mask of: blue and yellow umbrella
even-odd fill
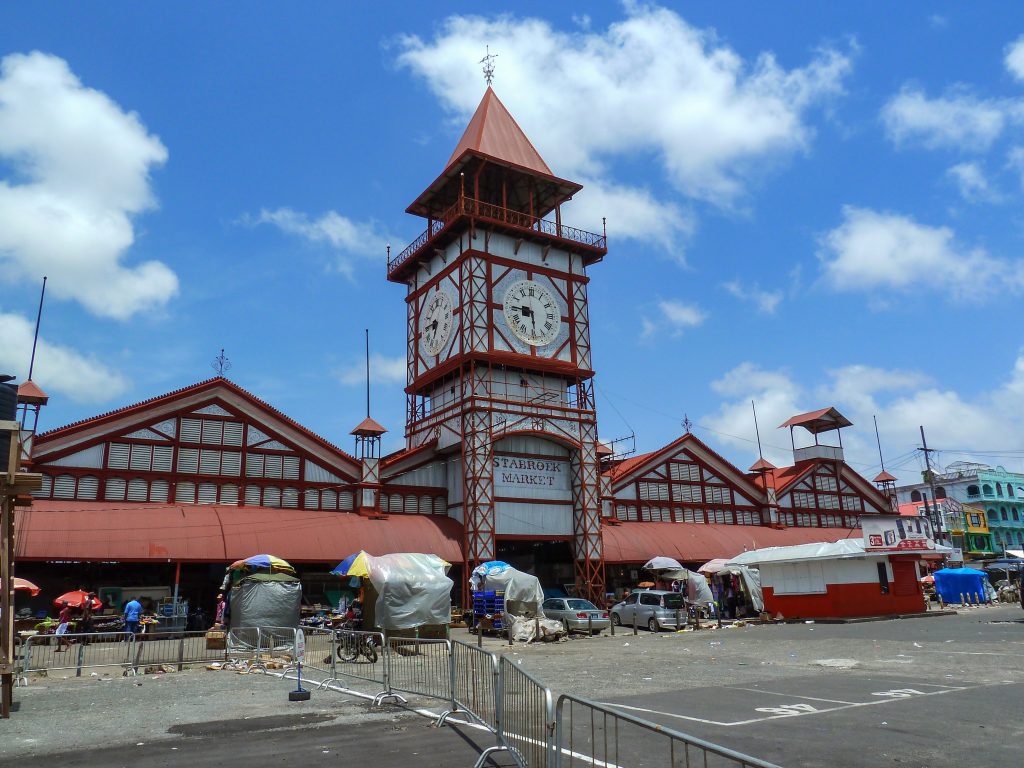
[[[367,559],[372,556],[362,550],[357,553],[345,558],[331,573],[341,577],[369,577],[368,561]]]
[[[256,572],[257,571],[268,571],[272,573],[283,573],[295,575],[295,569],[286,561],[273,555],[265,554],[258,554],[242,560],[237,561],[228,566],[228,570],[235,570]]]

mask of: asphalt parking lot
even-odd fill
[[[845,625],[797,624],[652,634],[643,630],[549,644],[509,646],[497,638],[485,639],[487,649],[505,654],[548,685],[556,694],[572,693],[783,766],[914,766],[918,768],[1020,765],[1021,715],[1024,699],[1024,610],[1013,605],[967,609],[958,615]],[[54,763],[85,768],[126,765],[195,766],[252,763],[286,766],[338,765],[353,761],[378,766],[470,766],[492,737],[470,728],[432,728],[430,719],[397,707],[371,709],[364,698],[317,690],[309,703],[288,704],[285,691],[294,684],[271,676],[199,671],[138,677],[51,675],[17,690],[15,718],[0,722],[0,765]],[[438,709],[440,702],[423,700],[414,704]],[[453,638],[471,641],[467,633],[455,631]]]

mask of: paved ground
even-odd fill
[[[971,609],[952,616],[845,625],[806,624],[757,626],[697,632],[605,636],[560,643],[510,647],[493,638],[484,642],[488,649],[504,653],[559,692],[570,692],[785,766],[1014,766],[1024,764],[1018,752],[1024,731],[1018,723],[1024,702],[1024,611],[1014,606]],[[134,678],[50,676],[15,692],[19,710],[11,721],[0,721],[0,764],[41,762],[107,768],[120,765],[204,766],[249,760],[268,765],[338,765],[356,759],[375,766],[471,765],[488,736],[472,729],[434,729],[428,719],[391,706],[372,711],[364,699],[317,691],[310,703],[287,703],[288,682],[260,675],[196,671]],[[652,752],[641,761],[649,766],[665,764]],[[646,737],[636,733],[623,737],[636,742]],[[472,639],[465,632],[455,632],[455,639]],[[437,701],[412,704],[437,708]]]

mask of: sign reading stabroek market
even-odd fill
[[[569,466],[567,461],[503,456],[496,456],[493,461],[495,486],[500,488],[522,490],[533,488],[540,488],[552,490],[569,490]]]

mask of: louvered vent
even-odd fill
[[[177,472],[184,473],[194,474],[198,472],[199,455],[199,450],[194,448],[178,448]]]
[[[180,438],[181,442],[196,443],[200,442],[201,424],[200,420],[184,418],[181,421],[181,433]]]
[[[303,495],[303,505],[305,509],[319,509],[319,493],[315,490],[306,490]]]
[[[73,499],[75,491],[75,478],[70,475],[58,475],[55,481],[54,488],[54,498],[61,499]]]
[[[220,504],[238,505],[238,486],[232,484],[228,484],[221,487],[220,492]]]
[[[96,500],[98,492],[98,478],[91,476],[79,478],[76,498],[84,500]]]
[[[343,491],[338,494],[338,509],[345,511],[352,511],[354,498],[352,491]]]
[[[300,461],[298,456],[285,456],[283,463],[283,471],[285,479],[299,479],[299,473]]]
[[[285,508],[298,508],[298,500],[299,494],[296,488],[287,487],[283,490],[282,499],[282,503]]]
[[[264,469],[264,460],[262,455],[248,453],[246,456],[246,477],[262,477]]]
[[[108,458],[107,467],[115,469],[127,469],[129,461],[129,445],[121,443],[110,443],[108,450]]]
[[[208,483],[204,482],[199,484],[198,491],[198,504],[215,504],[217,500],[217,486],[213,483]]]
[[[281,496],[280,489],[272,487],[264,488],[263,497],[263,505],[269,507],[281,507]]]
[[[167,481],[163,480],[155,480],[151,483],[150,494],[150,500],[154,502],[168,502],[169,485]]]
[[[173,448],[170,446],[153,446],[152,469],[156,472],[170,472],[172,468],[172,462]]]
[[[242,446],[243,426],[240,422],[225,422],[223,429],[223,441],[225,445],[232,446]]]
[[[220,445],[223,441],[223,422],[219,421],[203,420],[201,432],[202,436],[202,443],[207,444]]]
[[[151,469],[152,455],[152,446],[132,444],[130,450],[130,469],[138,471],[148,471]]]
[[[246,486],[245,491],[245,505],[250,506],[260,506],[261,497],[260,496],[260,488],[257,486]]]
[[[194,503],[195,499],[195,484],[187,481],[177,482],[175,497],[175,501],[182,503]]]
[[[208,475],[218,475],[220,472],[220,452],[218,451],[204,449],[200,451],[200,462],[199,466],[201,474]]]
[[[119,478],[110,478],[105,481],[104,499],[114,501],[124,501],[126,496],[126,480]]]
[[[238,477],[241,472],[241,453],[237,452],[232,452],[224,451],[222,455],[221,473],[224,475]]]
[[[127,497],[129,501],[146,501],[148,497],[148,484],[145,480],[138,478],[129,480],[127,492]]]
[[[338,494],[332,490],[324,490],[322,493],[322,508],[332,510],[336,509],[338,504]]]

